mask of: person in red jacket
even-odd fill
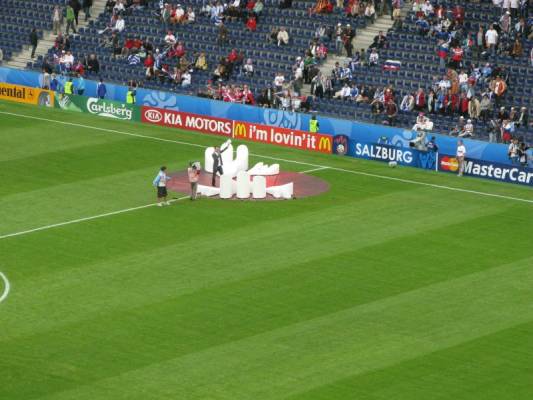
[[[425,95],[423,88],[419,88],[416,93],[415,96],[415,109],[419,110],[417,111],[422,111],[425,107],[426,104]]]
[[[227,58],[227,59],[230,63],[234,63],[238,58],[239,56],[237,51],[234,47],[229,54]]]
[[[251,13],[246,22],[246,27],[249,31],[254,32],[256,31],[257,27],[257,20],[255,15],[252,14]]]
[[[464,52],[461,46],[457,45],[451,49],[451,63],[452,67],[456,69],[460,68],[462,63]]]
[[[461,116],[466,117],[468,116],[469,103],[469,99],[467,98],[466,93],[462,92],[460,96],[460,100],[459,109]]]

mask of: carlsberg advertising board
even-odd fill
[[[82,112],[109,118],[132,121],[140,121],[140,111],[138,107],[131,105],[115,101],[75,95],[58,94],[55,98],[55,106],[62,109],[72,111]]]

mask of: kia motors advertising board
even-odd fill
[[[147,123],[170,127],[179,128],[199,132],[232,137],[233,125],[231,120],[226,119],[194,114],[175,111],[151,107],[143,106],[141,109],[141,121]]]
[[[333,138],[329,135],[320,134],[290,129],[267,125],[257,124],[235,121],[233,131],[233,138],[271,144],[305,150],[331,154]]]
[[[471,176],[524,185],[529,186],[533,186],[533,169],[517,165],[512,166],[473,159],[466,159],[463,174],[466,176]],[[451,155],[440,155],[438,162],[438,167],[439,171],[457,173],[459,166],[457,159]]]

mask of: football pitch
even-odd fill
[[[331,190],[318,196],[286,201],[226,201],[204,198],[191,203],[184,193],[171,193],[176,199],[169,207],[156,207],[152,180],[162,164],[172,172],[184,170],[190,160],[203,160],[204,147],[220,144],[224,138],[154,126],[129,123],[64,111],[0,102],[0,400],[75,400],[217,399],[232,400],[397,399],[531,399],[533,395],[533,191],[529,188],[409,168],[391,168],[382,163],[249,143],[251,162],[280,163],[281,170],[307,173],[328,181]]]

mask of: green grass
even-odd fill
[[[361,175],[366,173],[529,200],[533,200],[533,191],[528,188],[407,168],[391,169],[381,163],[309,153],[250,143],[250,152],[304,163],[280,162],[282,170],[306,171],[319,164],[337,168],[311,172],[331,183],[331,191],[319,196],[283,202],[182,201],[165,208],[151,207],[130,212],[0,239],[0,269],[11,281],[11,293],[0,306],[0,400],[52,399],[56,400],[219,399],[236,400],[273,399],[530,399],[533,392],[533,203]],[[219,137],[1,102],[0,111],[80,124],[84,127],[0,113],[0,236],[67,221],[143,205],[155,201],[151,182],[161,163],[171,170],[183,170],[190,159],[202,159],[202,148],[120,134],[112,130],[209,146],[221,141]],[[253,155],[251,162],[272,160]]]

